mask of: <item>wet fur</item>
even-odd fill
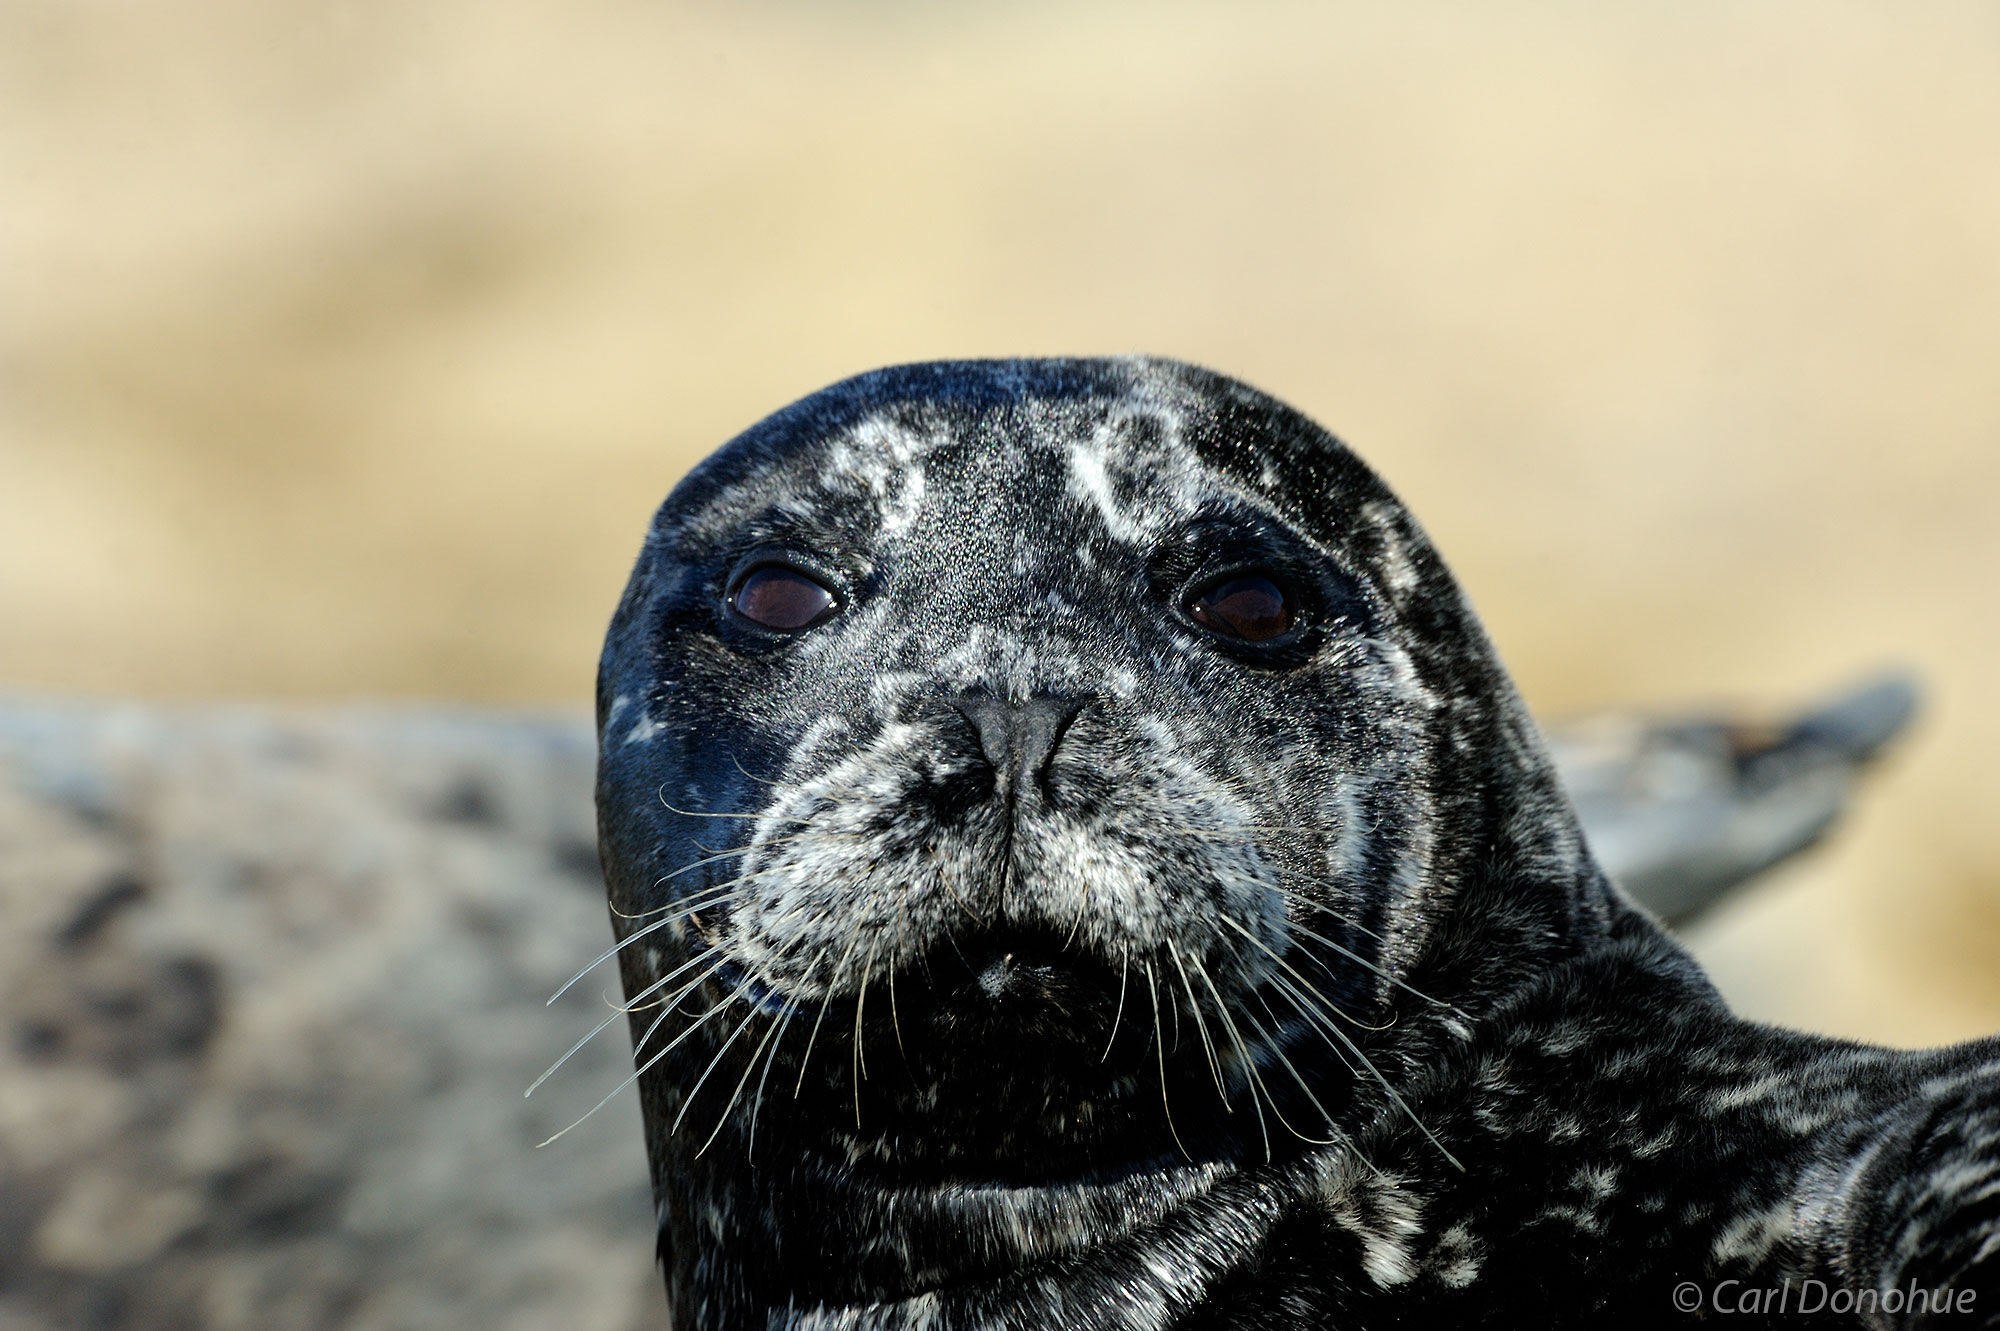
[[[1992,1041],[1927,1053],[1890,1053],[1737,1021],[1691,961],[1596,869],[1532,725],[1473,615],[1419,528],[1364,464],[1308,420],[1244,385],[1170,361],[950,362],[880,371],[830,388],[758,424],[695,470],[660,509],[608,636],[599,680],[601,839],[639,1063],[664,1265],[679,1327],[1300,1327],[1332,1325],[1597,1325],[1613,1315],[1665,1323],[1677,1281],[1818,1279],[1853,1290],[1918,1284],[1980,1290],[1984,1315],[2000,1314],[2000,1051]],[[1299,641],[1262,653],[1217,642],[1181,613],[1187,589],[1231,565],[1284,569],[1314,609]],[[836,588],[841,613],[795,638],[766,634],[722,610],[732,575],[778,557]]]

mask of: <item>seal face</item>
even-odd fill
[[[637,1054],[670,1295],[689,1326],[1309,1326],[1372,1307],[1603,1312],[1608,1286],[1565,1302],[1504,1255],[1575,1261],[1574,1239],[1678,1198],[1687,1181],[1661,1157],[1773,1094],[1728,1102],[1728,1089],[1825,1051],[1720,1053],[1655,1098],[1695,1026],[1718,1051],[1746,1040],[1684,956],[1613,889],[1591,859],[1536,734],[1473,615],[1416,524],[1356,457],[1299,414],[1239,383],[1174,362],[1130,360],[945,363],[885,370],[837,385],[762,422],[692,472],[660,510],[608,637],[600,675],[600,829]],[[1678,1241],[1639,1244],[1663,1272],[1744,1215],[1768,1215],[1826,1147],[1805,1131],[1792,1156],[1744,1128],[1770,1179],[1709,1207]],[[1551,1128],[1569,1058],[1593,1074],[1616,1058],[1599,1139]],[[1801,1273],[1830,1258],[1802,1221],[1743,1251]],[[1558,1215],[1540,1200],[1551,1167],[1588,1195]],[[1842,1123],[1873,1123],[1860,1096]]]

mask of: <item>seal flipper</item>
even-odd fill
[[[1551,727],[1547,737],[1598,862],[1639,902],[1670,923],[1686,923],[1738,886],[1817,843],[1842,815],[1860,775],[1908,725],[1918,709],[1919,688],[1908,672],[1891,672],[1860,683],[1774,727],[1725,716],[1665,719],[1616,715],[1589,717]]]

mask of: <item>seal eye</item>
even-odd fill
[[[727,598],[727,603],[734,613],[765,629],[786,633],[800,632],[821,622],[839,608],[837,599],[829,589],[810,576],[785,566],[766,565],[752,570],[740,579]]]
[[[1273,640],[1289,632],[1295,622],[1294,608],[1281,587],[1269,577],[1254,572],[1227,577],[1191,598],[1186,607],[1188,615],[1199,625],[1222,636],[1255,643]]]

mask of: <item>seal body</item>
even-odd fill
[[[1014,1327],[1580,1326],[1766,1311],[1764,1290],[1853,1323],[1969,1295],[1975,1319],[2000,1315],[2000,1046],[1895,1053],[1759,1027],[1734,1019],[1686,955],[1598,870],[1528,715],[1456,585],[1409,514],[1353,454],[1298,413],[1242,384],[1172,361],[951,362],[876,371],[770,416],[695,469],[660,509],[609,633],[600,671],[600,833],[642,1090],[663,1263],[678,1327]]]

